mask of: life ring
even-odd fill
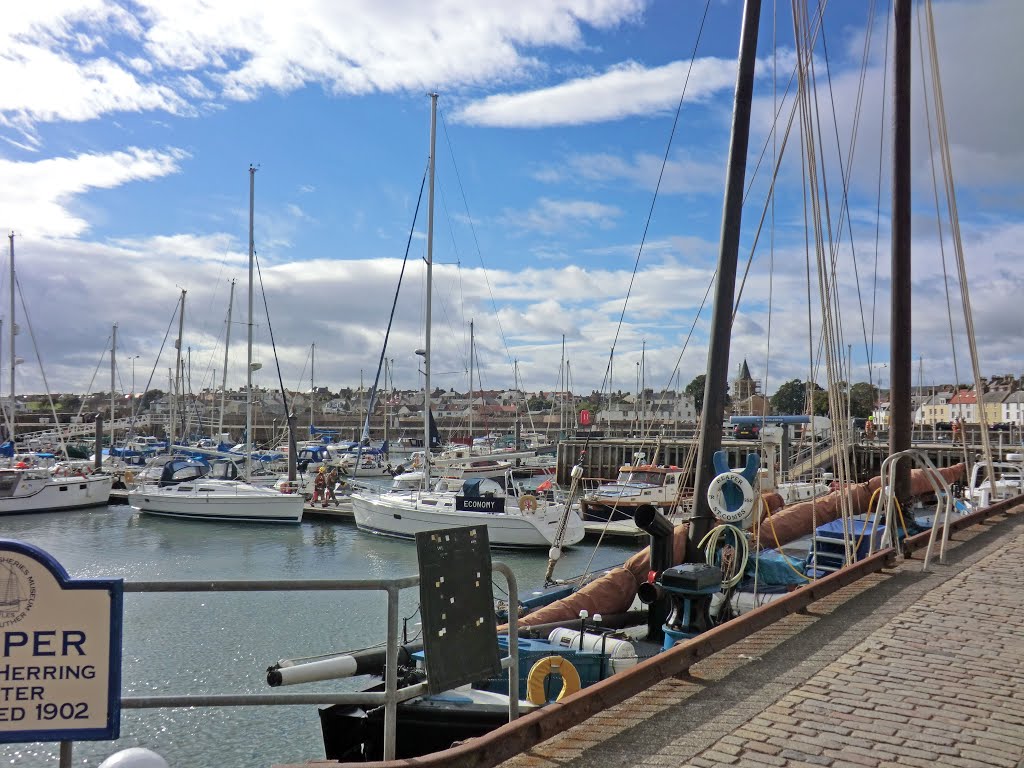
[[[285,494],[289,494],[293,493],[298,489],[290,482],[286,481],[281,483],[279,489],[281,493]]]
[[[755,495],[752,487],[748,480],[741,473],[729,471],[720,474],[712,479],[707,492],[707,499],[710,509],[716,518],[727,523],[733,523],[738,522],[748,515],[753,506]],[[729,510],[725,501],[723,490],[727,483],[733,483],[740,491],[744,500],[736,510]]]
[[[134,482],[135,478],[134,472],[130,470],[126,470],[124,474],[124,480],[125,484]]]
[[[547,703],[545,688],[545,681],[550,674],[555,673],[562,677],[562,687],[555,701],[559,701],[565,697],[581,690],[581,680],[578,672],[571,662],[564,657],[553,655],[538,660],[531,668],[526,680],[527,698],[532,704],[541,705]]]
[[[520,497],[518,503],[520,510],[525,512],[528,511],[536,511],[538,506],[537,499],[534,495],[527,494]]]

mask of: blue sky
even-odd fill
[[[256,164],[256,242],[284,381],[309,386],[309,345],[316,342],[316,383],[333,388],[372,380],[428,151],[429,90],[440,92],[435,239],[434,384],[465,389],[469,322],[473,318],[484,387],[509,386],[515,359],[526,389],[558,387],[563,333],[574,390],[599,388],[615,341],[614,389],[634,390],[641,351],[645,346],[645,384],[658,389],[668,385],[715,265],[741,13],[740,0],[712,0],[622,328],[617,327],[705,3],[651,0],[540,0],[533,2],[208,2],[67,1],[4,9],[0,53],[0,227],[14,231],[18,277],[51,390],[107,389],[110,371],[100,361],[114,322],[119,326],[120,388],[129,390],[133,357],[137,390],[148,380],[165,389],[172,356],[157,354],[182,287],[188,291],[184,346],[191,349],[193,389],[219,381],[230,280],[238,279],[228,383],[244,382],[248,165]],[[1024,8],[1012,0],[952,1],[934,3],[946,111],[983,373],[1020,372],[1021,258],[1024,254],[1024,152],[1018,134],[1024,111],[1016,79],[1024,64],[1016,33],[1024,24]],[[834,101],[843,158],[848,157],[869,7],[876,7],[849,185],[860,301],[848,236],[840,241],[837,278],[842,308],[842,348],[853,345],[853,378],[866,380],[868,348],[883,386],[888,346],[888,157],[883,120],[884,17],[888,4],[833,1],[814,52],[831,204],[842,198],[831,106]],[[794,138],[780,165],[774,220],[760,239],[733,331],[732,370],[745,358],[770,393],[789,377],[807,377],[821,310],[815,285],[808,315],[799,139]],[[922,358],[925,383],[952,380],[952,355],[936,227],[915,34],[915,358]],[[772,125],[774,80],[779,99],[795,67],[791,6],[764,0],[748,180]],[[389,350],[399,387],[417,385],[415,349],[423,345],[425,202]],[[767,164],[753,180],[745,213],[741,263],[749,256],[768,188]],[[687,384],[706,364],[706,308],[682,357],[678,380]],[[18,391],[43,390],[31,338],[18,336]],[[260,385],[275,386],[266,316],[255,318]],[[958,330],[956,345],[961,381],[969,368],[966,340]],[[882,148],[881,218],[876,217]],[[954,294],[955,328],[964,325]]]

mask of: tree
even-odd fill
[[[859,418],[867,418],[873,413],[878,397],[878,388],[866,382],[860,382],[853,385],[850,390],[850,405],[852,417]]]
[[[684,392],[692,398],[695,405],[695,409],[698,414],[702,414],[706,378],[706,374],[700,374],[693,379],[686,387]]]
[[[807,384],[799,379],[793,379],[782,384],[770,400],[771,405],[775,413],[793,415],[806,413],[806,400]],[[815,383],[813,387],[815,392],[824,391]]]

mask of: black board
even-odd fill
[[[501,671],[492,589],[491,557],[486,526],[469,526],[416,533],[420,583],[420,607],[423,624],[424,661],[429,693],[436,694],[469,683],[497,676]]]

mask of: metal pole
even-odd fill
[[[112,329],[112,341],[110,362],[111,384],[111,401],[110,424],[110,441],[109,446],[111,457],[114,446],[115,436],[115,400],[116,378],[116,359],[117,337],[117,324],[115,323]]]
[[[397,677],[398,655],[398,625],[399,621],[398,606],[399,590],[392,586],[388,591],[387,643],[385,677],[385,703],[383,760],[394,760],[396,751],[398,681]]]
[[[16,277],[15,268],[14,240],[15,236],[12,231],[9,235],[9,269],[10,291],[10,335],[9,339],[10,347],[10,411],[11,415],[10,432],[10,439],[13,445],[16,434],[15,378],[16,356],[15,338],[17,331],[17,326],[15,320],[15,281]]]
[[[892,182],[892,217],[890,355],[889,454],[893,455],[911,447],[912,429],[911,394],[911,296],[911,34],[912,0],[894,0],[894,54]],[[894,496],[904,505],[910,498],[910,465],[899,461],[893,471]]]
[[[179,323],[178,334],[175,345],[177,351],[176,355],[175,372],[173,380],[170,415],[168,429],[168,447],[169,453],[173,453],[174,435],[174,427],[177,399],[179,391],[180,374],[181,366],[181,350],[186,297],[187,290],[182,290],[181,295],[179,311]]]
[[[760,9],[761,0],[746,0],[741,35],[738,71],[723,213],[721,241],[710,338],[704,398],[695,475],[694,519],[690,523],[686,561],[694,562],[698,559],[697,544],[713,526],[714,519],[706,498],[708,488],[714,475],[713,456],[721,447],[721,424],[723,419],[728,372],[731,326],[735,299],[735,284],[742,213],[742,204]]]
[[[424,487],[429,487],[431,457],[430,430],[431,380],[430,376],[431,358],[432,269],[433,234],[434,224],[434,198],[436,127],[437,93],[431,93],[430,145],[429,164],[428,220],[427,245],[425,323],[424,371],[424,463],[423,467]]]
[[[60,768],[71,768],[73,761],[73,742],[69,741],[61,741],[59,749],[59,764]]]
[[[247,347],[247,361],[246,372],[247,376],[246,407],[246,431],[244,473],[244,479],[248,482],[251,475],[252,429],[252,357],[253,335],[254,269],[255,250],[254,243],[254,189],[255,167],[249,166],[249,255],[248,290]]]
[[[236,281],[233,279],[231,283],[229,297],[229,304],[226,322],[226,334],[224,360],[224,366],[222,374],[222,387],[219,418],[218,425],[218,441],[220,441],[223,433],[223,426],[226,397],[226,385],[232,316],[234,291]]]

